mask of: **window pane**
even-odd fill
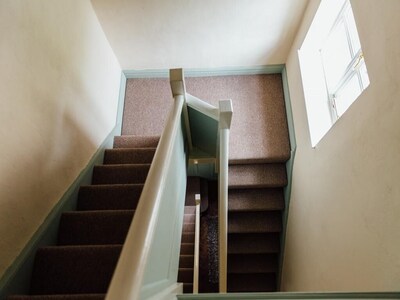
[[[340,79],[344,74],[346,69],[351,61],[351,55],[344,23],[340,22],[333,30],[328,38],[326,43],[322,49],[323,64],[324,64],[326,79],[329,91],[332,92],[335,87],[338,83]]]
[[[354,73],[350,80],[341,88],[335,96],[335,98],[336,110],[339,117],[341,116],[361,93],[361,90],[358,77],[356,73]]]
[[[370,83],[368,75],[367,70],[364,59],[359,69],[359,70],[361,76],[363,87],[364,90],[369,84]]]
[[[349,33],[353,51],[353,55],[355,55],[361,48],[360,40],[359,39],[355,21],[354,18],[354,16],[352,10],[349,6],[346,12],[346,17]]]

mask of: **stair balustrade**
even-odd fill
[[[154,156],[141,196],[106,297],[107,300],[123,300],[171,298],[182,290],[181,285],[177,284],[180,238],[182,227],[186,180],[188,172],[187,163],[189,161],[189,172],[201,174],[205,177],[214,177],[218,171],[219,185],[219,198],[220,222],[219,226],[220,292],[226,292],[227,234],[228,153],[229,139],[229,131],[232,114],[232,105],[231,100],[220,101],[219,109],[187,93],[182,69],[172,69],[170,73],[170,82],[174,103]],[[194,291],[198,292],[198,285]]]

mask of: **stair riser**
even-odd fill
[[[123,244],[133,218],[134,212],[132,211],[96,211],[92,212],[78,212],[64,213],[61,218],[59,229],[58,245],[95,245],[118,244]]]
[[[192,268],[190,269],[179,269],[178,278],[178,282],[187,283],[193,283],[193,270]]]
[[[96,166],[93,171],[93,175],[92,182],[94,184],[142,184],[145,182],[150,166],[151,165],[113,165],[109,166]]]
[[[77,210],[117,210],[136,209],[143,187],[142,183],[135,185],[105,185],[85,186],[80,188],[78,202]]]
[[[105,151],[104,162],[105,165],[114,164],[150,164],[152,161],[155,153],[155,149],[149,148],[151,149],[111,149]]]
[[[92,293],[99,294],[105,294],[109,284],[120,254],[121,246],[98,246],[96,247],[48,247],[39,249],[36,255],[31,285],[31,294],[37,295],[58,294],[88,294]]]
[[[194,244],[183,244],[182,242],[180,250],[180,255],[193,255],[194,253]]]
[[[254,212],[250,213],[229,213],[228,218],[228,233],[259,233],[282,232],[282,223],[281,216],[280,212]]]

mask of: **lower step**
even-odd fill
[[[178,282],[187,283],[193,283],[193,268],[179,268],[178,277]]]
[[[102,294],[106,293],[120,254],[122,246],[110,245],[105,246],[57,246],[40,248],[36,254],[32,275],[31,290],[31,294],[36,295],[67,294]]]
[[[276,275],[273,273],[268,273],[264,274],[228,274],[227,287],[228,292],[273,292],[277,291],[276,280]]]
[[[193,293],[193,284],[191,283],[183,283],[183,293]]]

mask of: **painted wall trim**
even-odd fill
[[[177,297],[178,300],[201,300],[206,299],[211,300],[228,299],[232,300],[239,299],[254,300],[277,299],[399,299],[400,293],[398,292],[370,292],[366,293],[356,292],[328,292],[324,293],[320,292],[314,293],[310,292],[306,293],[292,292],[294,293],[281,293],[237,293],[219,294],[179,295]]]
[[[123,114],[125,102],[126,84],[127,77],[125,75],[123,71],[121,73],[120,85],[118,103],[116,121],[116,128],[115,135],[121,135],[122,130]]]
[[[282,80],[284,96],[286,113],[288,125],[290,143],[291,151],[289,160],[286,163],[286,168],[288,183],[284,190],[284,194],[285,208],[282,215],[282,230],[280,244],[280,252],[278,273],[277,282],[278,290],[280,290],[283,270],[283,266],[285,247],[287,226],[289,213],[291,195],[292,183],[292,177],[295,155],[297,146],[296,141],[295,134],[295,130],[291,102],[288,83],[286,67],[282,68]]]
[[[281,73],[284,68],[283,63],[278,65],[266,65],[262,66],[238,67],[212,68],[202,69],[199,68],[185,69],[185,77],[196,77],[219,76],[242,75],[272,74]],[[161,69],[157,70],[151,69],[149,70],[124,70],[123,73],[127,79],[132,78],[169,78],[169,69]]]

